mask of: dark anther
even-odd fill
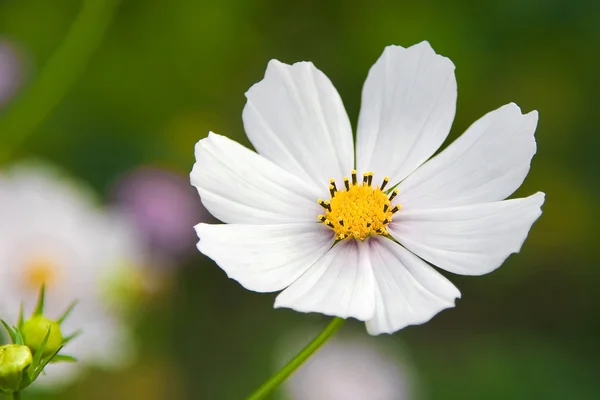
[[[335,194],[336,190],[334,186],[329,186],[330,194],[332,198],[336,195]]]
[[[351,190],[350,189],[349,181],[348,177],[344,177],[344,184],[346,188],[347,191]]]
[[[391,201],[396,197],[398,193],[398,189],[395,189],[392,193],[389,198],[389,201]]]
[[[337,191],[337,189],[336,184],[334,179],[330,179],[330,185],[333,186],[334,190]]]
[[[372,184],[373,177],[373,173],[370,173],[368,179],[368,183],[367,181],[368,186],[371,186]]]
[[[386,186],[389,182],[389,178],[388,177],[384,177],[384,179],[381,185],[380,190],[382,190],[383,191]]]
[[[318,204],[324,208],[325,209],[331,212],[331,207],[329,203],[324,201],[321,199],[319,199]]]
[[[353,170],[352,173],[352,184],[355,185],[357,184],[357,174],[356,170]]]
[[[388,204],[385,204],[383,208],[383,211],[384,213],[387,212],[388,208],[389,208]]]
[[[395,213],[400,210],[400,206],[398,205],[397,205],[390,211],[393,213]]]

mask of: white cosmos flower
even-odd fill
[[[69,343],[62,352],[77,357],[80,362],[50,364],[34,387],[54,387],[70,383],[91,365],[111,368],[127,366],[133,352],[131,332],[108,298],[106,285],[116,268],[128,268],[140,260],[134,232],[119,219],[95,206],[93,196],[82,187],[67,179],[47,165],[19,165],[0,175],[0,303],[0,318],[16,324],[21,300],[27,317],[33,311],[41,283],[46,282],[47,287],[44,315],[52,319],[59,318],[74,299],[79,302],[60,328],[65,336],[82,329],[83,334]]]
[[[196,162],[190,176],[206,208],[226,225],[197,224],[200,251],[213,259],[227,274],[248,289],[259,292],[281,291],[274,306],[362,320],[371,334],[392,333],[408,325],[424,323],[445,308],[453,307],[460,291],[427,263],[457,274],[480,275],[496,270],[511,253],[518,252],[532,224],[540,216],[545,194],[539,193],[526,198],[506,200],[523,182],[536,149],[534,137],[538,116],[536,111],[524,114],[512,103],[486,114],[446,149],[431,159],[448,135],[455,114],[457,90],[453,62],[435,53],[426,41],[408,48],[388,46],[368,74],[363,90],[355,149],[350,123],[339,95],[327,77],[307,61],[289,65],[274,60],[269,63],[264,79],[249,89],[243,115],[245,130],[258,154],[214,132],[196,144]]]

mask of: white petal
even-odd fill
[[[237,281],[247,289],[259,292],[271,292],[283,289],[295,281],[332,247],[334,240],[333,231],[321,224],[315,223],[271,225],[212,225],[200,223],[195,228],[200,239],[198,246],[200,251],[215,261],[227,274],[231,278]]]
[[[374,283],[372,269],[368,259],[367,248],[364,243],[352,240],[346,240],[337,244],[319,260],[303,275],[276,298],[275,308],[283,307],[290,308],[300,312],[316,312],[344,318],[352,317],[363,321],[371,318],[374,311]]]
[[[317,203],[318,193],[300,179],[289,173],[258,154],[225,137],[211,132],[208,137],[199,141],[196,146],[196,162],[190,175],[192,184],[197,188],[204,206],[218,219],[227,223],[268,224],[316,221],[317,215],[323,210]]]
[[[475,205],[441,209],[400,211],[388,229],[394,238],[416,254],[433,264],[450,272],[465,275],[480,275],[491,272],[500,266],[509,255],[519,251],[532,225],[541,214],[541,206],[544,202],[545,195],[540,192],[529,197]]]
[[[357,169],[362,172],[371,171],[390,176],[392,185],[399,182],[435,153],[447,137],[455,114],[457,93],[457,87],[453,64],[450,60],[435,53],[427,41],[405,49],[399,46],[388,46],[370,71],[364,86],[357,135]]]
[[[330,80],[310,62],[300,62],[290,66],[273,59],[269,63],[263,80],[252,86],[246,94],[247,102],[243,112],[243,119],[246,132],[250,140],[258,152],[278,165],[322,190],[326,195],[330,178],[340,179],[351,171],[354,161],[352,132],[349,120],[340,97]]]
[[[465,133],[438,155],[426,163],[399,185],[399,201],[405,209],[411,208],[428,209],[481,203],[502,200],[509,196],[521,185],[529,170],[531,160],[536,151],[534,134],[539,114],[535,111],[522,115],[519,107],[512,103],[487,114],[472,125]]]
[[[460,297],[460,292],[454,285],[429,265],[401,246],[387,238],[379,237],[373,237],[368,241],[370,258],[376,282],[376,299],[375,314],[366,324],[368,332],[372,335],[377,335],[383,333],[392,333],[410,325],[425,323],[438,313],[444,309],[454,307],[454,300]]]

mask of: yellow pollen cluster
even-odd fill
[[[389,197],[383,190],[389,182],[389,178],[385,176],[381,186],[372,186],[373,172],[364,173],[362,182],[357,182],[357,170],[352,170],[352,179],[344,178],[345,190],[338,190],[334,179],[331,179],[329,188],[331,199],[326,201],[319,199],[318,203],[324,208],[325,213],[318,216],[319,221],[328,226],[336,233],[336,239],[341,240],[353,238],[363,240],[372,235],[387,235],[387,226],[392,220],[392,216],[402,207],[398,204],[392,207],[392,201],[398,193],[396,188]]]

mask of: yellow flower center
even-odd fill
[[[52,259],[46,258],[35,258],[26,264],[23,271],[24,280],[27,286],[38,291],[42,284],[46,284],[46,286],[50,286],[58,280],[58,267]]]
[[[345,176],[344,181],[345,190],[338,190],[334,179],[331,179],[329,188],[331,196],[330,200],[324,201],[318,198],[318,203],[324,208],[325,213],[318,216],[319,221],[328,226],[335,232],[337,241],[351,238],[364,241],[369,235],[388,235],[387,226],[392,220],[392,216],[401,208],[400,203],[392,207],[392,201],[396,196],[399,190],[395,189],[388,197],[384,190],[390,179],[386,176],[380,186],[372,186],[373,172],[364,173],[362,183],[357,182],[357,170],[352,170],[352,180]]]

